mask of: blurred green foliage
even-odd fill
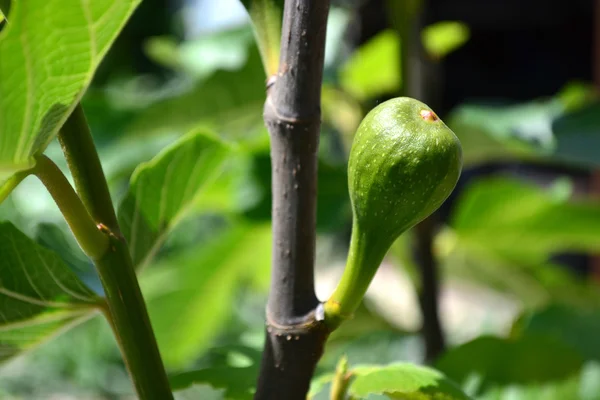
[[[140,267],[140,279],[158,341],[180,399],[251,399],[263,338],[263,316],[270,269],[270,163],[267,134],[261,118],[265,96],[265,75],[259,50],[247,25],[184,40],[168,36],[155,37],[143,45],[148,57],[168,71],[169,80],[116,74],[105,84],[92,85],[82,100],[124,228]],[[433,365],[444,374],[398,361],[422,362],[423,345],[417,333],[405,328],[407,316],[381,312],[372,298],[331,338],[313,384],[314,399],[326,398],[337,360],[346,354],[355,378],[349,392],[360,398],[464,398],[450,378],[474,398],[485,400],[600,400],[600,308],[600,290],[592,277],[577,275],[554,258],[558,252],[596,253],[600,245],[600,203],[585,193],[575,192],[568,178],[545,186],[512,177],[496,176],[477,179],[458,196],[448,221],[435,236],[436,254],[442,265],[447,286],[485,310],[492,321],[499,310],[480,293],[492,293],[514,305],[511,324],[491,329],[465,305],[466,323],[445,318],[452,348]],[[0,207],[1,229],[0,358],[13,358],[0,371],[0,397],[11,399],[45,399],[50,394],[109,399],[126,398],[132,393],[117,347],[105,322],[83,307],[72,309],[81,299],[102,294],[98,278],[77,247],[52,202],[38,183],[27,178]],[[492,161],[520,161],[592,171],[600,165],[600,115],[594,91],[587,84],[573,83],[552,98],[536,99],[524,104],[463,104],[444,118],[461,139],[468,168]],[[318,211],[319,243],[333,243],[333,255],[319,253],[318,277],[324,278],[345,254],[351,219],[347,190],[345,156],[355,128],[368,109],[380,98],[397,94],[401,87],[400,38],[391,30],[382,32],[351,53],[340,41],[332,44],[323,92],[323,130],[319,160]],[[463,23],[446,21],[424,29],[423,38],[429,57],[437,61],[469,40],[469,30]],[[65,106],[44,126],[44,110],[39,110],[33,126],[18,135],[41,149],[73,103],[47,101]],[[410,274],[418,285],[410,259],[412,242],[410,234],[397,243],[387,262],[397,266],[393,273]],[[93,59],[62,96],[73,102],[88,83]],[[0,90],[23,81],[0,70]],[[58,146],[51,142],[46,151],[64,169]],[[4,48],[16,40],[6,30],[0,38],[0,59]],[[351,18],[338,18],[346,10],[335,8],[336,22],[347,25]],[[465,283],[477,288],[475,302],[463,289]],[[22,303],[6,295],[8,289],[30,300]],[[44,63],[63,66],[60,56]],[[55,335],[59,336],[33,351],[33,347]],[[388,308],[397,292],[386,293]],[[62,50],[76,53],[70,40]],[[38,35],[51,35],[40,23]],[[125,11],[114,18],[115,23],[126,18]]]

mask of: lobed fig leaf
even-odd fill
[[[462,166],[462,150],[458,138],[428,106],[412,98],[401,97],[384,102],[370,111],[361,123],[356,133],[350,153],[348,169],[349,191],[353,209],[353,229],[346,269],[338,286],[325,305],[325,321],[334,328],[346,318],[350,317],[362,299],[377,269],[391,245],[401,234],[436,211],[452,192],[459,178]]]

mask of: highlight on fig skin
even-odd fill
[[[439,119],[435,113],[433,111],[424,109],[420,111],[420,115],[424,120],[434,122],[432,121],[436,121]]]

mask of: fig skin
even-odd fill
[[[373,109],[362,121],[355,136],[348,165],[349,189],[356,224],[363,230],[369,230],[390,244],[402,233],[434,212],[448,197],[457,183],[462,167],[462,150],[458,138],[435,114],[427,105],[414,99],[403,97],[384,102]]]
[[[389,100],[379,105],[369,112],[358,127],[350,153],[348,168],[349,191],[353,210],[353,228],[347,265],[339,285],[325,305],[325,320],[333,327],[350,317],[362,299],[383,258],[395,240],[404,232],[436,211],[452,192],[460,176],[462,165],[462,149],[458,138],[426,104],[411,98],[401,97]]]

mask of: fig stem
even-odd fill
[[[346,264],[343,274],[334,292],[324,304],[325,322],[330,329],[334,330],[345,320],[352,318],[354,312],[360,304],[378,268],[391,244],[384,240],[377,240],[378,236],[361,229],[354,217],[354,221],[350,243],[350,247]]]

